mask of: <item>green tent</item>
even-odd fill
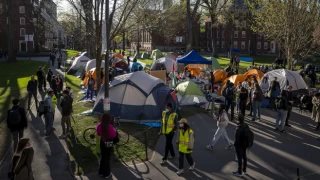
[[[143,53],[141,57],[143,59],[148,59],[149,58],[149,54],[147,53]]]
[[[186,81],[181,83],[176,87],[175,91],[176,90],[180,95],[184,96],[187,95],[195,95],[204,96],[203,92],[201,90],[197,84],[191,81]]]
[[[221,67],[219,63],[216,58],[212,57],[211,56],[212,66],[212,70],[222,69],[221,68]]]
[[[141,58],[141,54],[137,52],[134,56],[136,58]]]
[[[154,49],[156,50],[153,50],[151,55],[152,59],[156,60],[162,57],[162,52],[158,49]]]

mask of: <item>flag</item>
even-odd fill
[[[173,99],[176,104],[178,100],[177,99],[176,92],[174,91],[170,93],[170,94]]]
[[[175,88],[177,85],[177,79],[175,73],[174,62],[172,65],[172,76],[173,74],[172,83],[172,88]]]

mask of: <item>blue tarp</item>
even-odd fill
[[[232,52],[240,52],[240,49],[238,48],[232,48]],[[228,53],[230,50],[230,48],[227,48]]]
[[[212,62],[208,60],[205,58],[204,58],[198,54],[193,50],[190,52],[185,56],[178,58],[177,59],[177,63],[190,64],[212,64]]]
[[[251,62],[252,62],[253,59],[250,57],[240,57],[240,61]]]

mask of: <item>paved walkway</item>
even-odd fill
[[[275,112],[265,109],[264,108],[261,122],[248,122],[255,134],[255,143],[252,149],[248,154],[248,171],[249,175],[242,179],[251,179],[264,180],[275,179],[279,180],[284,179],[292,180],[296,178],[296,171],[298,167],[300,170],[301,179],[316,180],[320,179],[320,155],[319,157],[320,142],[315,139],[320,134],[313,130],[313,123],[308,117],[295,113],[292,114],[292,121],[293,128],[288,129],[288,134],[282,134],[273,130],[275,121],[273,117],[275,117]],[[230,174],[237,169],[237,164],[234,151],[223,150],[226,144],[222,138],[218,141],[213,151],[206,150],[205,146],[212,138],[216,129],[215,122],[205,114],[198,114],[188,118],[196,136],[196,145],[193,153],[193,157],[196,163],[196,171],[190,172],[187,168],[189,167],[185,160],[185,174],[180,177],[175,174],[178,164],[178,158],[169,162],[167,166],[161,166],[160,163],[164,150],[165,139],[162,136],[155,149],[154,157],[148,162],[125,167],[117,169],[113,169],[113,179],[131,179],[173,180],[196,179],[217,179],[226,180],[241,179]],[[234,137],[235,124],[231,123],[227,128],[228,135],[233,141]],[[99,178],[96,173],[81,177],[77,179],[90,180]]]
[[[25,137],[31,138],[30,139],[35,152],[33,164],[34,179],[39,180],[65,180],[74,179],[71,175],[69,169],[69,157],[66,144],[65,139],[59,139],[58,136],[62,134],[61,123],[61,114],[59,110],[60,109],[56,109],[55,116],[54,126],[56,129],[52,136],[48,137],[44,136],[45,131],[44,118],[37,117],[35,105],[33,105],[31,111],[28,112],[28,119],[29,121],[27,130],[25,132]],[[0,168],[0,179],[7,179],[7,174],[9,170],[10,163],[13,153],[13,149],[12,146],[5,160]],[[60,70],[56,70],[56,66],[52,68],[54,74],[63,74]],[[38,101],[44,98],[45,94],[38,94]],[[39,57],[38,61],[48,62],[49,58],[45,58],[41,59]],[[63,57],[65,61],[66,57]]]

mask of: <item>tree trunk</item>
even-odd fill
[[[193,35],[192,28],[192,20],[190,7],[191,9],[190,4],[190,0],[187,0],[186,4],[187,8],[186,6],[187,10],[187,37],[188,35],[187,39],[186,43],[187,41],[186,51],[189,52],[192,50],[192,46],[193,38],[192,33]]]
[[[214,27],[215,17],[214,15],[211,15],[211,22],[212,20],[211,27],[211,35],[212,51],[212,57],[218,58],[218,51],[216,42],[217,38],[217,32],[216,34],[217,29],[215,25]]]
[[[122,47],[123,51],[125,51],[125,44],[126,46],[125,41],[125,30],[123,30],[122,40],[122,44],[123,48]]]
[[[10,0],[6,0],[7,8],[8,24],[8,61],[10,62],[14,62],[18,61],[16,59],[16,52],[14,52],[13,46],[13,42],[12,44],[14,37],[13,37],[12,20],[12,3],[14,3]]]
[[[256,38],[257,39],[256,33],[254,33],[251,29],[250,31],[250,40],[251,38],[250,47],[250,52],[249,52],[251,56],[255,56],[257,55],[256,46],[257,48],[256,44],[257,44]]]

